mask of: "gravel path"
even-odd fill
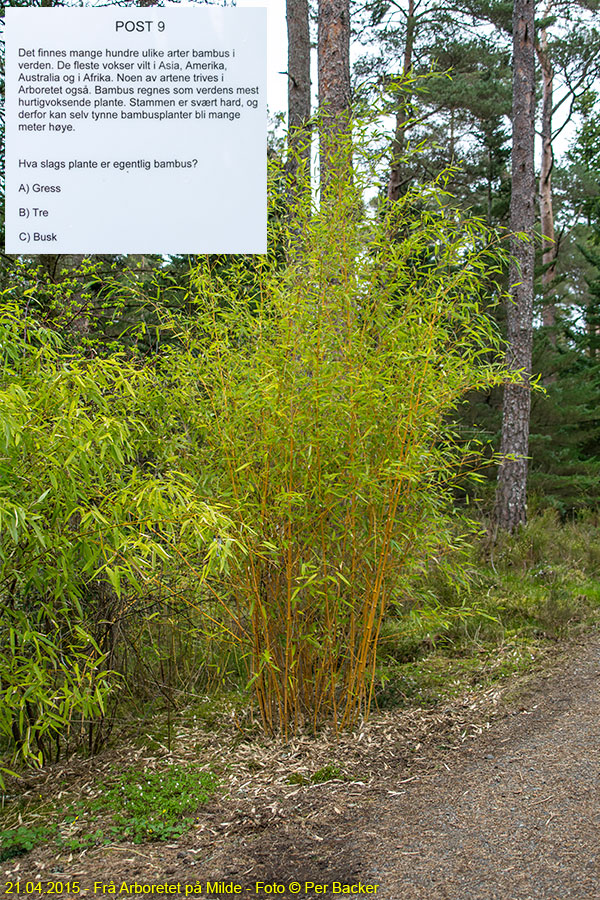
[[[119,845],[58,857],[49,845],[8,863],[2,875],[6,885],[9,880],[34,878],[79,881],[81,897],[98,896],[93,883],[115,881],[117,894],[122,883],[179,884],[182,895],[186,885],[200,884],[206,897],[206,881],[240,885],[241,896],[334,897],[333,883],[376,885],[379,900],[600,900],[600,694],[600,638],[593,634],[556,660],[552,670],[531,680],[525,689],[519,679],[502,691],[503,700],[483,696],[478,713],[476,699],[436,712],[418,711],[385,716],[353,744],[349,737],[335,745],[349,764],[354,751],[354,780],[291,787],[285,772],[249,797],[241,792],[202,810],[195,828],[175,844]],[[271,773],[285,755],[293,772],[304,758],[301,746],[296,753],[284,749],[263,765]],[[477,712],[480,725],[470,725],[476,736],[465,740],[465,721],[475,722]],[[281,890],[266,892],[255,885],[259,882],[281,885]],[[312,891],[306,882],[329,885],[326,893]],[[319,752],[333,753],[335,746],[325,741]],[[291,895],[286,887],[297,881],[302,889]],[[257,753],[252,744],[244,752]]]
[[[377,811],[376,819],[369,822],[370,850],[363,845],[366,858],[362,877],[381,884],[376,896],[389,900],[580,900],[600,898],[600,648],[596,642],[564,670],[543,681],[527,700],[525,708],[496,725],[492,735],[443,775],[426,778]]]

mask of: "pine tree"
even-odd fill
[[[290,175],[295,176],[300,161],[310,168],[310,131],[308,123],[311,110],[310,46],[309,5],[308,0],[286,0],[288,48],[288,141],[289,156],[287,169]]]
[[[318,11],[318,84],[319,104],[321,115],[320,172],[322,193],[327,189],[331,167],[340,163],[335,159],[337,139],[343,144],[350,125],[351,86],[350,81],[350,13],[349,0],[319,0]]]
[[[531,400],[531,373],[533,322],[534,257],[533,232],[535,217],[534,201],[535,197],[534,148],[535,127],[534,0],[515,0],[513,11],[513,109],[512,184],[510,225],[513,235],[510,273],[511,297],[507,314],[507,367],[516,373],[521,373],[514,382],[505,384],[504,395],[501,454],[502,458],[498,473],[495,515],[496,526],[511,532],[526,521],[527,462]]]

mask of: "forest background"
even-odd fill
[[[371,710],[440,703],[440,698],[524,669],[561,639],[596,622],[600,592],[597,482],[600,462],[600,42],[596,1],[531,3],[368,0],[351,8],[346,0],[288,0],[288,126],[274,120],[269,142],[269,252],[267,256],[1,257],[2,427],[0,441],[0,744],[5,778],[13,779],[24,766],[43,767],[74,751],[90,755],[138,723],[153,721],[171,747],[173,721],[224,714],[284,740],[301,731],[352,727]],[[310,58],[318,55],[318,110],[311,103]],[[364,52],[350,67],[350,37]]]

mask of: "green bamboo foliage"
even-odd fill
[[[170,598],[184,588],[187,598],[191,592],[188,567],[194,565],[194,584],[222,565],[222,545],[231,550],[227,516],[201,498],[196,482],[179,467],[177,434],[170,416],[166,418],[155,364],[137,364],[123,356],[87,359],[68,350],[56,334],[39,326],[19,301],[11,299],[16,287],[3,293],[0,320],[0,749],[9,748],[20,761],[41,764],[59,753],[62,741],[104,715],[106,697],[117,682],[111,670],[115,647],[114,630],[125,617],[136,615],[138,601],[165,587]]]
[[[266,729],[286,736],[329,719],[345,728],[370,711],[378,636],[390,604],[410,595],[411,578],[452,534],[447,513],[457,471],[478,465],[477,455],[457,441],[449,422],[464,393],[502,380],[498,338],[484,310],[496,299],[495,279],[504,264],[494,236],[478,221],[461,218],[444,193],[443,181],[412,190],[378,217],[362,214],[361,152],[355,147],[333,158],[325,202],[318,208],[308,185],[286,186],[283,168],[272,163],[269,255],[255,258],[204,258],[195,264],[184,292],[200,316],[162,315],[170,340],[154,355],[72,345],[30,315],[34,298],[17,282],[3,293],[0,311],[0,746],[23,761],[43,763],[102,714],[111,691],[121,684],[133,693],[139,673],[159,667],[151,682],[172,707],[172,690],[241,675],[253,691]],[[121,288],[117,282],[102,286],[118,301]]]
[[[494,326],[483,310],[502,262],[493,237],[479,221],[463,219],[446,204],[441,182],[411,191],[379,219],[359,216],[360,175],[330,182],[327,202],[316,209],[308,188],[284,217],[272,203],[271,256],[255,262],[255,301],[237,296],[235,267],[225,274],[207,259],[197,264],[193,280],[206,308],[185,353],[177,358],[177,381],[193,398],[202,447],[199,463],[209,496],[224,504],[249,552],[229,565],[218,586],[236,616],[231,628],[247,656],[251,680],[266,729],[285,734],[332,717],[339,727],[347,727],[370,708],[378,636],[387,608],[447,529],[446,514],[451,483],[469,451],[457,444],[447,421],[464,393],[502,379]],[[282,175],[275,166],[272,179],[280,183]],[[277,265],[284,247],[288,263]]]

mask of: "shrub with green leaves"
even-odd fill
[[[115,628],[121,618],[134,612],[136,602],[161,590],[177,591],[193,563],[199,571],[209,571],[223,562],[222,546],[230,548],[228,519],[218,507],[205,503],[196,480],[179,467],[178,442],[170,433],[184,430],[163,415],[161,390],[153,363],[140,364],[122,354],[103,359],[78,355],[61,342],[60,337],[36,323],[13,295],[16,291],[5,291],[0,312],[0,538],[0,734],[14,757],[41,765],[66,735],[83,731],[90,722],[102,715],[110,679]]]
[[[503,261],[494,235],[479,221],[463,218],[447,201],[441,182],[413,189],[376,219],[360,216],[360,177],[337,176],[328,186],[328,201],[316,209],[309,187],[299,192],[287,217],[271,215],[270,247],[288,247],[285,267],[272,255],[255,261],[257,292],[251,304],[237,293],[235,266],[224,275],[208,259],[199,261],[192,277],[206,309],[187,336],[187,348],[172,357],[173,379],[195,413],[198,457],[208,496],[225,504],[249,555],[230,560],[216,587],[227,608],[229,639],[244,647],[250,676],[266,728],[286,733],[331,716],[341,727],[352,723],[370,705],[378,632],[391,599],[401,593],[432,550],[452,538],[447,519],[452,484],[472,451],[458,443],[447,421],[465,392],[498,382],[503,376],[494,324],[483,310],[491,304]]]

